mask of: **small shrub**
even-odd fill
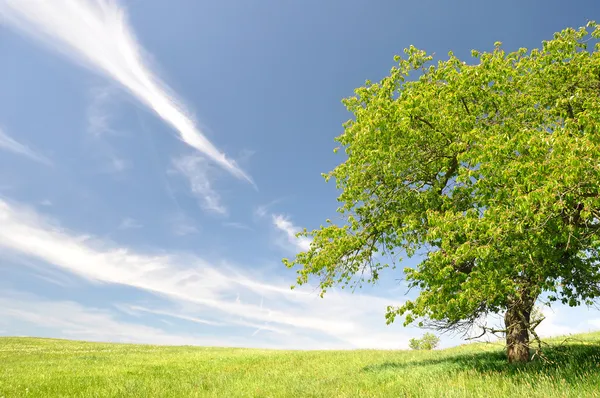
[[[438,346],[440,341],[438,337],[431,333],[425,333],[421,339],[415,339],[417,338],[410,339],[409,343],[409,347],[414,350],[430,350],[434,349]]]

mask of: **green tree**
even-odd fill
[[[439,344],[439,338],[431,333],[425,333],[421,339],[413,338],[409,340],[409,347],[414,350],[432,350],[436,348]]]
[[[297,284],[308,283],[310,275],[318,278],[322,296],[333,284],[356,285],[377,281],[383,269],[417,253],[422,260],[415,268],[404,268],[405,281],[420,294],[400,307],[388,307],[386,317],[388,324],[403,315],[405,326],[414,322],[436,328],[456,330],[469,328],[491,313],[504,314],[508,361],[528,361],[532,310],[541,293],[572,306],[590,302],[600,294],[600,53],[598,24],[590,22],[583,29],[564,29],[537,49],[506,53],[498,41],[492,52],[471,52],[475,62],[467,64],[449,52],[449,59],[432,64],[433,57],[411,46],[405,50],[406,57],[395,57],[397,64],[379,83],[368,82],[343,102],[354,117],[344,124],[344,132],[336,139],[347,155],[345,160],[324,177],[334,179],[340,192],[340,223],[330,222],[315,230],[298,234],[312,238],[310,249],[284,262],[290,268],[298,266]],[[369,279],[359,276],[369,267]]]

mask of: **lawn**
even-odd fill
[[[287,351],[221,348],[182,347],[98,343],[36,338],[0,338],[0,397],[292,397],[600,397],[600,333],[591,333],[549,340],[550,346],[546,350],[547,362],[538,361],[518,367],[506,364],[501,345],[476,343],[444,350],[428,351],[386,351],[366,350],[344,351]]]

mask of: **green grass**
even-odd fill
[[[491,344],[470,344],[450,349],[426,352],[361,350],[353,351],[285,351],[222,348],[178,347],[78,342],[64,340],[29,338],[0,338],[0,397],[267,397],[545,397],[600,397],[600,333],[570,336],[567,342],[562,339],[549,340],[550,346],[545,352],[550,362],[537,361],[521,366],[507,365],[501,345]]]

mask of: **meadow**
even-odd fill
[[[448,349],[429,351],[395,351],[365,350],[341,351],[286,351],[251,349],[160,346],[85,342],[53,339],[9,337],[0,338],[0,397],[323,397],[600,397],[600,332],[546,340],[550,345],[545,349],[546,361],[538,360],[522,365],[507,365],[501,343],[474,343]]]

